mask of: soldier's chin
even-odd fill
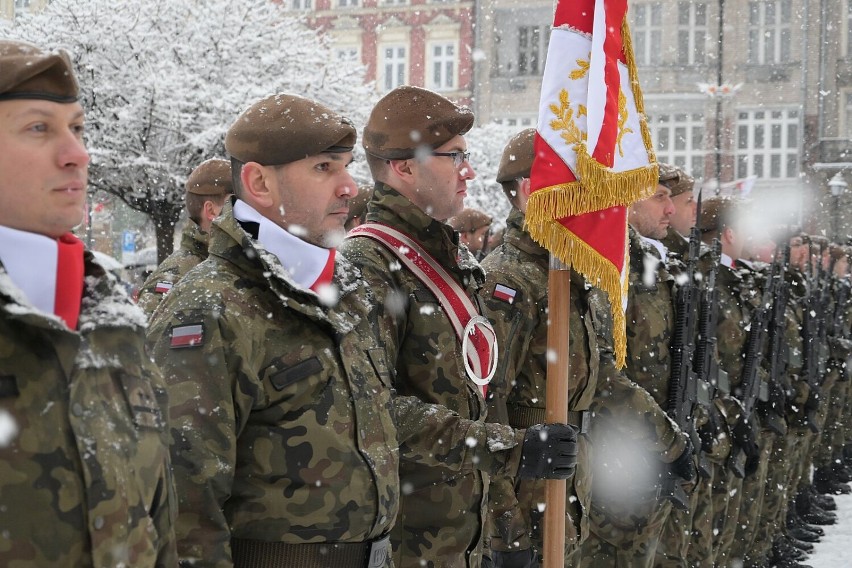
[[[318,245],[330,249],[336,249],[341,245],[346,235],[346,231],[342,226],[341,228],[329,230],[320,237]]]

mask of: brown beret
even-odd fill
[[[474,114],[466,107],[460,107],[439,94],[419,87],[409,86],[401,86],[388,93],[373,108],[363,133],[363,146],[367,153],[383,159],[408,159],[414,157],[416,150],[421,147],[435,149],[458,135],[466,133],[473,126]]]
[[[0,40],[0,100],[23,99],[40,99],[60,103],[71,103],[77,101],[79,89],[72,67],[70,58],[65,51],[46,52],[36,46],[23,42],[7,40]]]
[[[453,218],[448,219],[447,223],[456,231],[464,233],[475,231],[483,227],[491,225],[493,219],[486,214],[478,210],[466,207],[463,211]]]
[[[694,185],[694,178],[686,173],[680,168],[676,166],[664,163],[659,163],[659,183],[669,189],[672,197],[679,195],[688,191],[692,192]]]
[[[351,121],[319,103],[299,96],[287,94],[277,94],[265,98],[255,103],[238,117],[226,134],[225,147],[230,156],[242,162],[256,162],[262,165],[283,165],[325,152],[336,152],[351,151],[354,146],[357,136]]]
[[[724,228],[732,225],[735,219],[734,216],[738,209],[745,205],[745,201],[743,199],[724,196],[716,196],[703,201],[698,222],[698,227],[701,232],[719,231]]]
[[[534,156],[534,146],[535,128],[528,128],[515,135],[508,143],[504,149],[498,171],[496,181],[501,183],[520,178],[529,178]]]
[[[221,159],[209,159],[196,167],[190,175],[186,183],[185,188],[186,192],[197,195],[221,196],[233,193],[233,186],[230,161]]]

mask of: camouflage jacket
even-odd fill
[[[144,312],[150,318],[171,286],[157,286],[162,283],[173,286],[177,282],[190,270],[207,258],[207,251],[209,239],[209,234],[202,232],[197,223],[188,218],[182,232],[180,248],[167,257],[146,280],[140,289],[137,302]]]
[[[785,335],[788,351],[788,360],[787,373],[790,380],[791,389],[788,395],[787,419],[790,424],[799,427],[804,427],[805,413],[803,405],[809,397],[810,391],[804,367],[804,308],[808,288],[808,284],[805,277],[801,271],[791,267],[788,271],[786,276],[790,289],[786,314],[786,330]]]
[[[661,241],[663,245],[667,248],[669,252],[675,255],[679,258],[685,261],[689,252],[689,239],[683,236],[670,226],[667,230],[667,234]]]
[[[3,418],[3,440],[0,444],[0,533],[0,563],[4,566],[73,566],[78,567],[153,566],[174,567],[177,562],[174,531],[175,503],[168,449],[168,434],[165,419],[165,390],[161,376],[144,352],[144,316],[131,302],[119,281],[95,262],[90,252],[86,252],[84,289],[77,331],[71,331],[59,320],[32,307],[0,265],[0,414]]]
[[[400,474],[405,491],[399,521],[392,535],[396,562],[400,566],[419,566],[430,562],[444,567],[479,566],[481,553],[482,529],[486,513],[487,472],[516,471],[523,433],[498,424],[485,424],[486,405],[480,390],[466,375],[459,344],[452,326],[435,297],[415,275],[402,266],[395,254],[370,238],[348,238],[341,250],[347,258],[361,269],[364,279],[378,298],[379,332],[389,355],[389,364],[395,371],[394,385],[402,403],[411,410],[398,412],[402,455]],[[384,223],[405,233],[422,245],[463,287],[474,302],[484,280],[483,272],[466,248],[458,245],[457,236],[449,226],[434,220],[393,189],[378,183],[368,208],[367,221]],[[423,415],[423,403],[436,404],[453,411],[457,416],[439,436],[424,438],[419,417]],[[432,467],[422,461],[430,453],[444,453],[451,451],[443,467]],[[473,461],[468,454],[472,446],[479,454]]]
[[[147,340],[153,356],[160,365],[169,388],[175,479],[180,498],[177,530],[181,560],[193,566],[232,566],[231,538],[295,544],[327,542],[363,542],[388,534],[399,509],[398,445],[392,412],[390,374],[371,322],[372,299],[355,269],[342,258],[336,265],[334,279],[340,295],[335,305],[325,306],[317,295],[294,285],[277,258],[252,239],[234,219],[230,201],[212,227],[209,258],[187,274],[166,297],[152,320]],[[189,336],[194,340],[184,347],[178,338]]]
[[[482,262],[487,275],[486,285],[480,292],[500,342],[500,362],[489,389],[489,417],[520,428],[542,420],[546,401],[548,283],[548,253],[523,230],[523,213],[513,208],[508,218],[504,242]],[[612,334],[608,326],[609,307],[597,292],[590,291],[578,274],[572,272],[570,314],[570,352],[569,412],[586,411],[595,406],[597,411],[623,424],[647,413],[651,422],[657,425],[641,443],[651,451],[665,455],[665,461],[671,461],[683,451],[683,441],[672,423],[650,396],[615,369],[610,342],[600,342],[598,335]],[[510,479],[499,478],[492,484],[491,507],[496,531],[492,539],[492,549],[528,548],[532,542],[540,551],[542,546],[541,515],[538,504],[544,501],[544,482],[539,480],[517,481],[517,495]],[[591,501],[590,445],[587,436],[580,436],[580,455],[576,473],[568,488],[567,509],[574,523],[568,523],[566,537],[569,545],[578,545],[588,534],[588,513]],[[645,433],[644,429],[625,428],[630,434]],[[506,299],[506,289],[511,290],[511,301]],[[530,415],[542,418],[524,421]],[[499,284],[503,293],[494,293]]]

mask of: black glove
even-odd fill
[[[522,455],[518,476],[522,478],[551,479],[569,479],[574,473],[577,457],[577,432],[572,426],[561,424],[538,424],[527,429],[521,451]]]
[[[698,435],[701,442],[701,449],[706,453],[712,453],[715,445],[720,437],[722,430],[718,414],[718,410],[714,407],[708,412],[709,420],[698,429]]]
[[[816,411],[818,410],[820,402],[820,398],[818,390],[815,389],[810,391],[810,393],[804,405],[804,409],[809,412]]]
[[[750,421],[745,419],[740,419],[737,423],[732,432],[732,440],[735,445],[743,450],[748,459],[752,459],[759,455],[760,451],[756,441],[756,433]]]
[[[494,568],[537,568],[539,564],[532,549],[524,549],[526,550],[508,551],[497,551],[493,550],[490,552],[491,558],[490,566]],[[487,565],[483,562],[483,568]]]
[[[696,476],[696,470],[694,458],[694,448],[691,440],[687,437],[687,443],[682,454],[673,462],[669,464],[669,468],[672,473],[685,480],[690,481],[694,480]]]

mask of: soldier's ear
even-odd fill
[[[389,160],[387,164],[388,168],[392,175],[403,180],[408,180],[412,178],[414,174],[414,159],[409,159],[405,160]]]
[[[244,191],[244,196],[249,204],[262,207],[269,207],[273,205],[274,197],[272,193],[274,170],[270,167],[259,164],[255,162],[248,162],[241,168],[241,180]]]

